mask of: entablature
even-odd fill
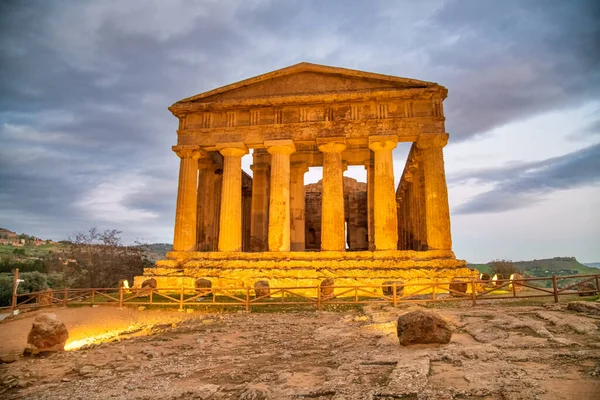
[[[284,124],[255,126],[246,126],[212,129],[185,129],[178,131],[178,145],[197,145],[210,150],[216,148],[217,143],[228,142],[241,142],[250,148],[264,148],[264,140],[272,140],[289,139],[298,144],[304,143],[309,144],[315,143],[317,138],[330,137],[344,137],[350,143],[368,146],[368,136],[393,134],[398,136],[398,140],[402,142],[415,142],[421,134],[445,133],[443,117],[425,118],[379,119],[356,121],[327,121],[307,123]]]

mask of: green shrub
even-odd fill
[[[7,306],[11,305],[12,298],[13,280],[13,276],[6,274],[0,274],[0,307]]]

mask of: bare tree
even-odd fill
[[[516,273],[521,273],[521,271],[516,267],[512,261],[508,260],[495,260],[488,263],[490,270],[492,274],[499,274],[506,278],[510,277],[511,274]]]
[[[121,231],[115,230],[106,230],[101,232],[95,227],[86,232],[80,232],[70,239],[70,243],[61,256],[62,262],[60,267],[69,287],[113,287],[117,285],[120,279],[132,280],[134,276],[142,274],[144,268],[152,266],[151,262],[147,259],[144,250],[139,246],[126,246],[122,244]]]

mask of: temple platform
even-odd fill
[[[434,281],[449,281],[455,278],[470,279],[474,274],[466,265],[465,261],[456,259],[452,251],[369,251],[347,252],[326,251],[314,252],[258,252],[254,253],[242,252],[167,252],[167,259],[157,261],[156,267],[144,269],[144,275],[135,278],[134,287],[140,287],[144,280],[152,278],[156,279],[158,288],[194,288],[196,280],[201,278],[211,280],[213,287],[225,287],[252,288],[257,281],[266,280],[271,287],[293,287],[318,286],[325,278],[334,278],[336,286],[371,285],[380,285],[388,281],[401,281],[407,284],[416,284]]]

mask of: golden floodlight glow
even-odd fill
[[[99,329],[94,329],[95,327],[89,327],[86,331],[78,332],[72,337],[70,337],[65,346],[65,351],[71,351],[79,349],[84,346],[87,345],[97,344],[105,342],[109,342],[120,336],[120,335],[135,332],[135,335],[144,335],[148,333],[140,333],[141,329],[145,327],[145,325],[133,325],[121,329],[117,329],[99,332]]]

